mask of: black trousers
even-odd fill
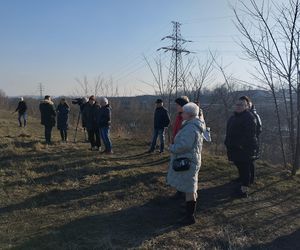
[[[242,186],[250,186],[252,180],[253,182],[254,180],[254,162],[252,161],[247,161],[245,162],[234,162],[238,169],[240,179]]]
[[[67,141],[67,130],[63,129],[60,129],[60,133],[62,141]]]
[[[91,147],[95,147],[95,146],[99,148],[101,146],[100,133],[100,129],[89,129],[87,130],[88,134],[88,138],[91,145]]]
[[[45,126],[45,139],[47,144],[50,144],[51,143],[51,139],[52,129],[54,127],[50,126]]]

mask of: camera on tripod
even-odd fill
[[[74,98],[76,99],[72,99],[72,104],[76,105],[76,104],[80,106],[81,106],[86,102],[85,99],[86,98]]]
[[[76,143],[77,139],[77,133],[80,120],[82,120],[82,126],[84,130],[84,133],[85,141],[87,141],[85,127],[85,121],[82,115],[82,113],[88,101],[87,98],[83,97],[78,97],[80,98],[76,98],[72,99],[72,104],[77,105],[79,106],[79,110],[77,122],[74,135],[74,143]]]

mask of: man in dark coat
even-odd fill
[[[91,95],[88,102],[85,106],[83,112],[83,117],[88,134],[88,138],[90,142],[92,151],[99,151],[101,146],[100,134],[100,130],[98,122],[99,120],[99,113],[100,107],[96,101],[95,97]]]
[[[100,101],[101,109],[100,107],[99,121],[99,125],[100,129],[101,137],[105,146],[105,150],[101,153],[111,154],[113,153],[112,148],[112,143],[110,139],[110,135],[111,117],[111,108],[107,98],[103,97],[102,97]]]
[[[60,101],[60,103],[57,107],[56,112],[57,110],[57,127],[60,132],[61,138],[63,140],[61,141],[66,143],[68,138],[67,129],[68,131],[68,120],[69,116],[70,108],[68,104],[65,99],[66,98],[62,98]]]
[[[45,129],[45,134],[46,144],[51,144],[51,137],[52,129],[55,125],[56,119],[55,121],[56,115],[54,103],[51,101],[51,97],[48,95],[46,95],[43,101],[40,103],[39,108],[41,115],[41,124],[44,125]]]
[[[22,120],[23,118],[24,127],[26,127],[27,121],[27,105],[23,98],[24,97],[20,97],[20,100],[16,109],[15,112],[18,112],[18,116],[19,126],[22,127]]]
[[[150,153],[154,152],[156,145],[157,141],[157,137],[159,137],[160,141],[160,151],[158,152],[163,153],[164,151],[164,142],[166,129],[167,129],[170,123],[170,119],[168,111],[163,105],[163,101],[161,99],[157,99],[155,103],[156,103],[156,107],[154,115],[154,128],[152,141],[151,146],[148,152],[149,153]]]
[[[241,197],[248,197],[248,187],[250,186],[251,172],[251,166],[253,159],[255,159],[257,153],[256,124],[256,120],[255,118],[248,109],[248,103],[244,100],[240,100],[236,103],[236,107],[234,115],[229,118],[227,125],[225,144],[227,148],[227,153],[229,161],[232,161],[237,167],[239,171],[239,175],[241,182],[241,186],[238,195]]]

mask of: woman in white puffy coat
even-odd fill
[[[194,217],[196,206],[198,183],[198,174],[201,164],[201,155],[203,140],[202,134],[205,128],[205,124],[204,120],[200,120],[198,116],[199,112],[199,107],[193,103],[189,103],[183,106],[183,112],[182,114],[184,122],[181,129],[175,137],[174,144],[170,145],[171,158],[170,165],[167,177],[167,183],[178,190],[185,193],[186,203],[186,215],[180,222],[180,224],[189,225],[195,223],[195,217]],[[190,162],[190,169],[183,171],[175,171],[173,168],[173,164],[174,160],[180,158],[187,158]]]

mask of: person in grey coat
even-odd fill
[[[194,216],[196,208],[197,193],[198,187],[198,174],[201,164],[201,155],[203,140],[202,134],[205,128],[205,121],[198,118],[199,108],[195,103],[189,103],[183,106],[183,111],[182,116],[184,121],[182,127],[179,131],[174,140],[174,143],[170,145],[171,158],[167,178],[167,184],[175,188],[179,191],[185,193],[186,205],[186,215],[183,219],[179,221],[179,224],[184,225],[195,224],[195,218]],[[173,168],[173,164],[174,160],[179,158],[186,158],[190,160],[191,164],[190,169],[183,171],[175,171]]]

